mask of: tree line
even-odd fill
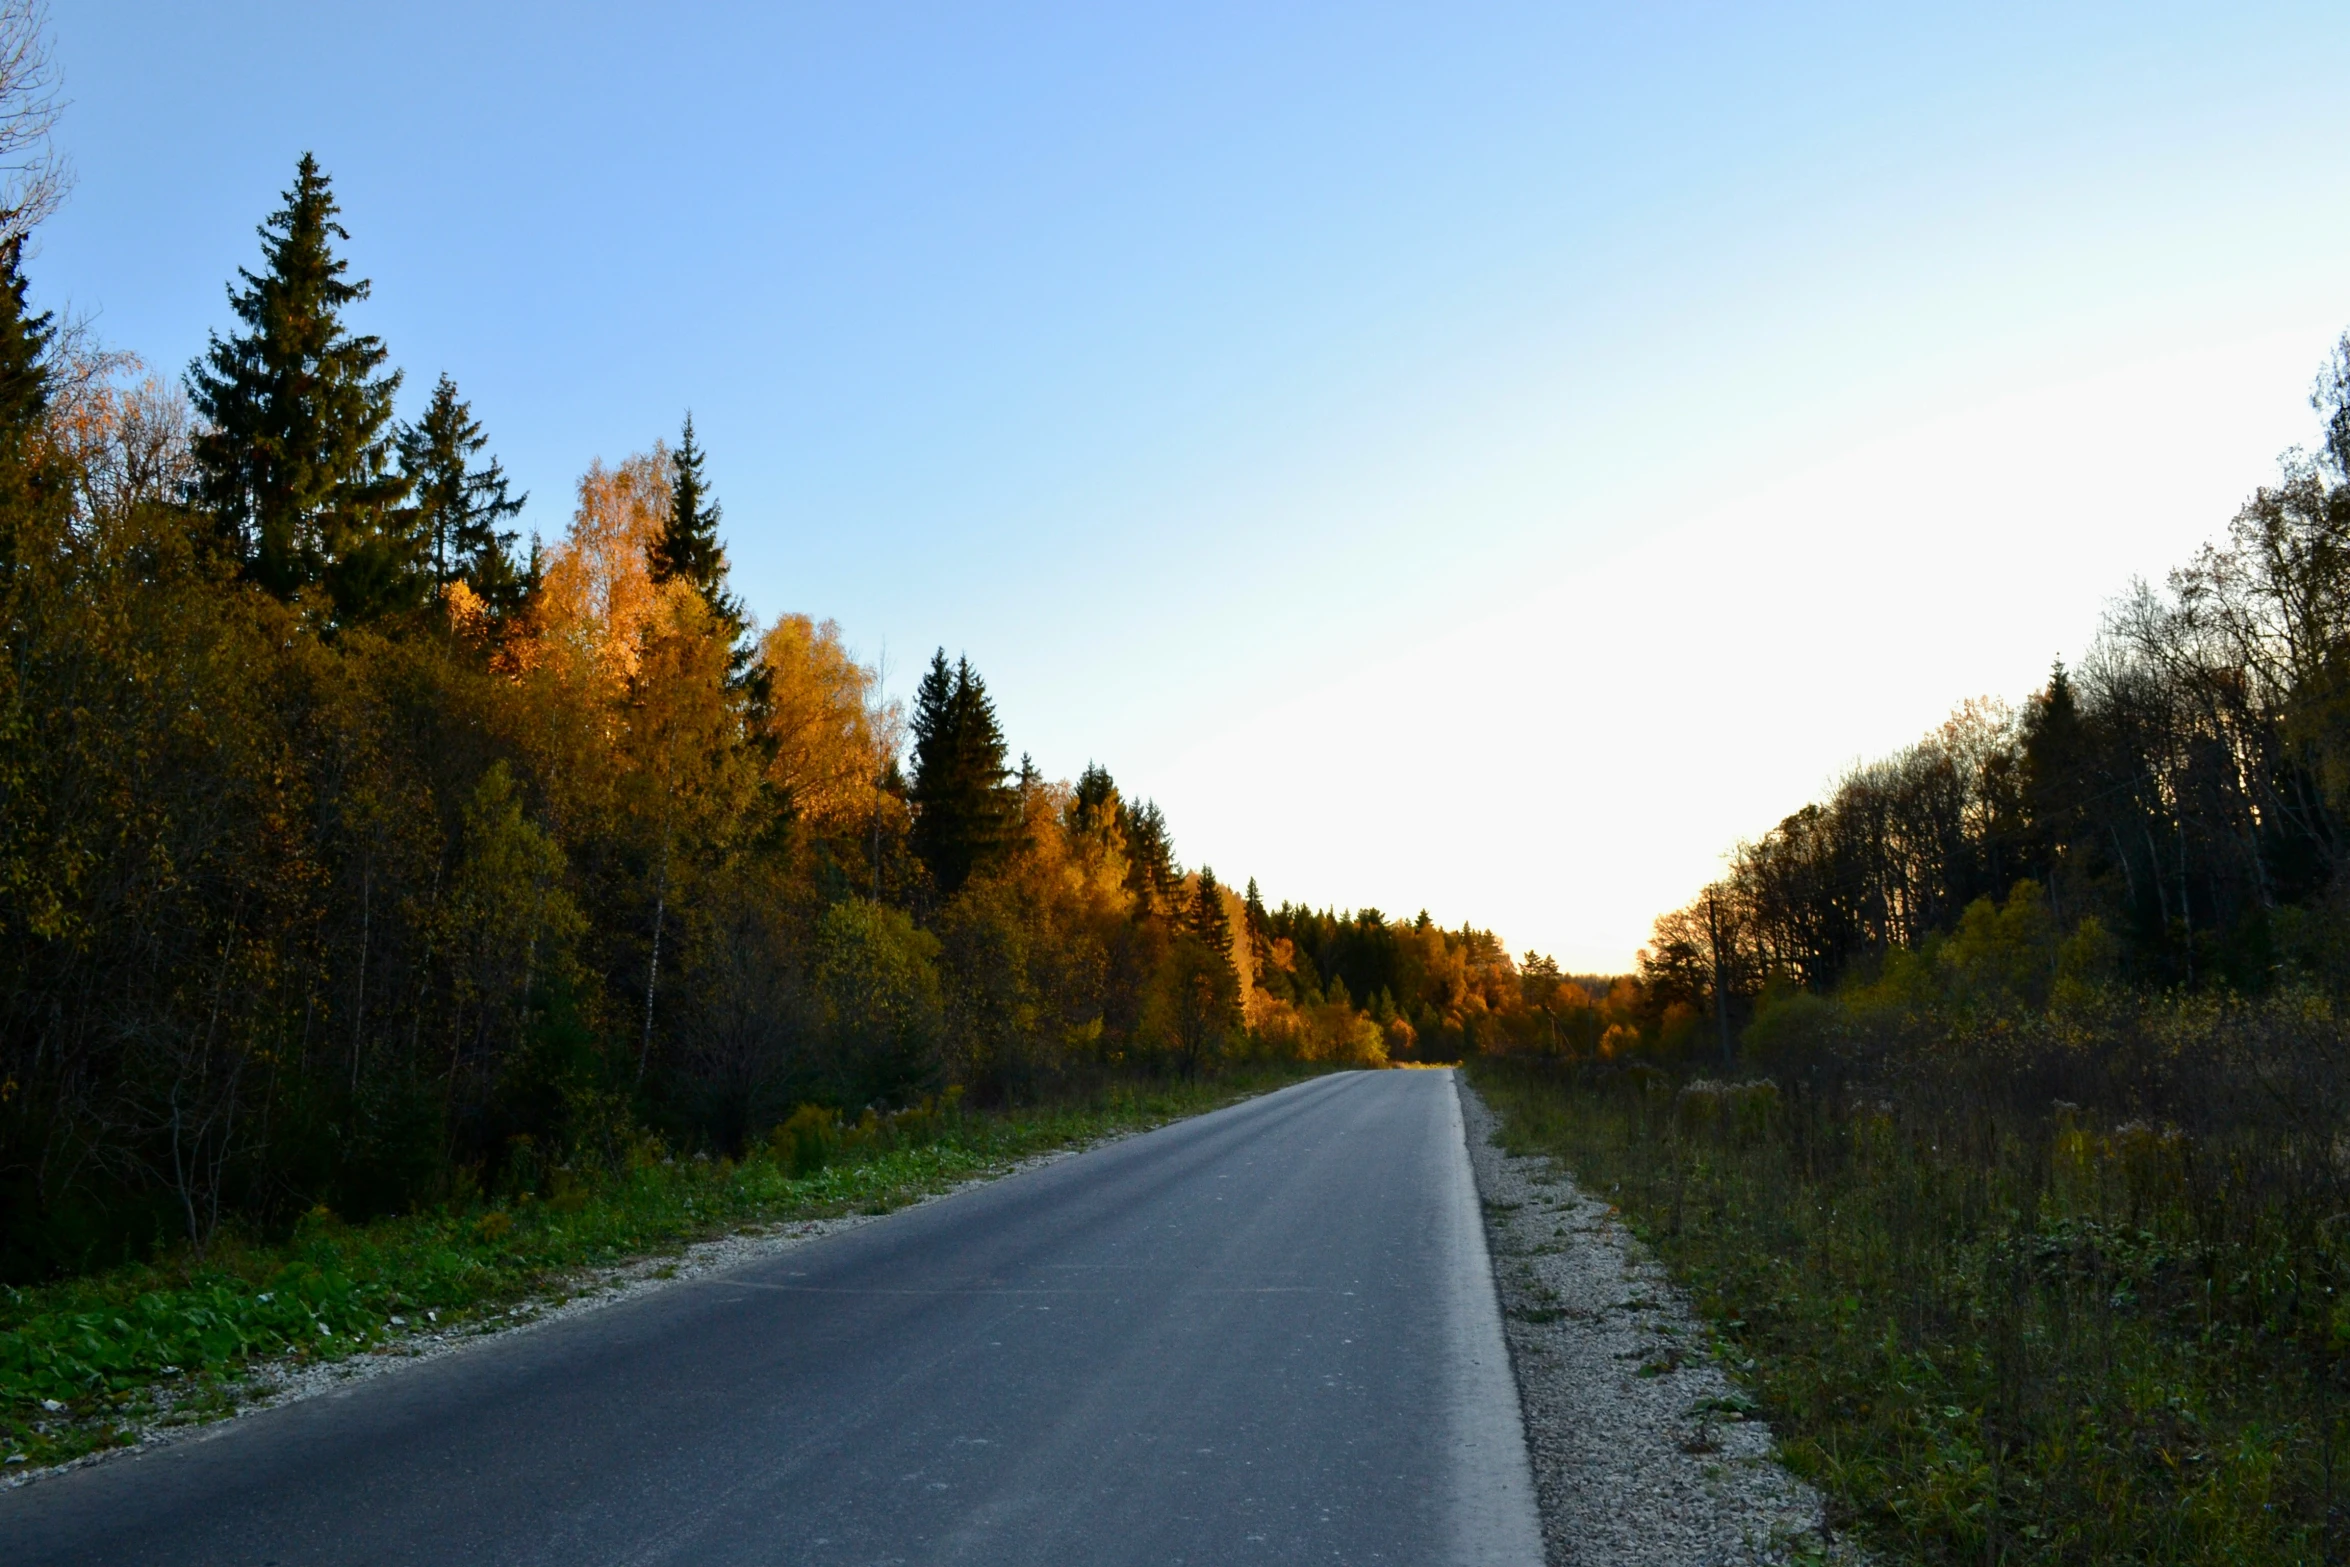
[[[1689,905],[1660,917],[1641,963],[1658,1021],[1672,1007],[1683,1031],[1709,1026],[1717,998],[1741,1021],[1776,988],[1821,992],[1878,974],[1889,956],[1951,938],[1974,909],[2006,904],[2021,891],[2082,971],[2145,990],[2218,990],[2250,996],[2301,984],[2339,993],[2350,980],[2350,890],[2341,873],[2350,844],[2350,336],[2345,336],[2315,380],[2316,444],[2288,453],[2275,480],[2257,489],[2216,539],[2157,585],[2140,581],[2110,607],[2094,644],[2076,669],[2062,666],[2018,709],[1988,698],[1963,703],[1938,730],[1893,756],[1853,768],[1829,794],[1734,849],[1727,872]]]
[[[678,1151],[738,1152],[804,1104],[890,1108],[956,1092],[986,1103],[1082,1091],[1120,1074],[1206,1073],[1253,1058],[1358,1064],[1457,1054],[1552,1022],[1554,993],[1587,994],[1545,964],[1517,965],[1489,932],[1265,903],[1179,862],[1166,816],[1095,765],[1067,784],[1015,763],[980,671],[939,651],[902,707],[829,622],[794,614],[759,623],[733,589],[709,457],[694,428],[581,476],[560,538],[522,540],[518,493],[462,391],[444,374],[407,421],[389,348],[349,319],[367,294],[329,177],[308,155],[228,292],[230,320],[176,384],[29,304],[22,226],[0,248],[0,1194],[0,1276],[32,1278],[179,1243],[201,1250],[223,1224],[270,1228],[322,1203],[351,1218],[462,1198],[522,1163],[617,1161],[649,1135]]]
[[[1600,1040],[1501,1076],[1540,1099],[1570,1158],[1614,1183],[1739,1350],[1792,1453],[1891,1554],[1926,1560],[2336,1561],[2343,1554],[2344,1290],[2350,1288],[2350,885],[2343,877],[2350,778],[2350,336],[2316,377],[2316,434],[2184,565],[2112,601],[2089,651],[2017,706],[1973,700],[1913,746],[1848,771],[1828,793],[1734,850],[1721,878],[1657,921],[1637,979],[1609,992]]]

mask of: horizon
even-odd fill
[[[903,696],[934,645],[973,660],[1020,750],[1058,779],[1094,760],[1166,810],[1184,863],[1310,906],[1428,911],[1585,973],[1624,972],[1649,925],[1848,763],[1909,743],[1966,697],[2021,699],[2089,642],[2106,600],[2184,560],[2311,430],[2304,392],[2350,309],[2324,258],[2341,253],[2344,174],[2326,154],[2323,65],[2350,18],[2288,7],[2144,27],[2131,12],[1896,20],[1817,7],[1776,25],[1679,13],[1290,14],[781,16],[716,8],[650,39],[610,7],[555,35],[525,19],[430,8],[372,20],[251,5],[236,20],[147,5],[61,7],[55,25],[78,188],[41,234],[33,287],[169,378],[229,319],[222,293],[307,148],[337,181],[353,271],[376,285],[353,322],[388,342],[411,418],[440,370],[455,375],[550,541],[562,534],[578,474],[672,437],[689,407],[707,447],[739,590],[759,614],[830,617]],[[303,53],[377,61],[385,91],[358,95],[297,69]]]

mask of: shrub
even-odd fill
[[[829,1163],[842,1142],[838,1113],[823,1107],[803,1103],[787,1120],[776,1127],[770,1137],[771,1147],[778,1161],[796,1178],[812,1175]]]

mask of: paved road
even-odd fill
[[[1330,1076],[924,1206],[744,1268],[502,1339],[146,1453],[0,1494],[0,1562],[180,1563],[973,1564],[1540,1563],[1528,1468],[1450,1072],[1394,1072]]]

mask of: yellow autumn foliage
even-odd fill
[[[595,460],[579,482],[577,503],[569,532],[548,557],[537,617],[543,639],[550,647],[565,652],[614,689],[636,672],[643,631],[654,613],[657,597],[648,564],[649,550],[658,539],[671,505],[667,447],[657,441],[651,451],[632,456],[613,469]]]
[[[879,777],[898,744],[896,707],[877,705],[875,672],[859,664],[844,645],[837,623],[794,614],[781,617],[762,637],[758,656],[768,679],[767,732],[773,752],[768,774],[802,818],[824,829],[864,821],[875,808]]]

